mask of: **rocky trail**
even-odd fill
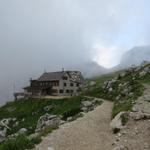
[[[116,147],[120,147],[125,148],[122,150],[150,150],[150,86],[148,85],[143,85],[145,86],[145,90],[142,96],[137,99],[136,103],[132,109],[132,110],[130,113],[130,118],[128,121],[128,122],[124,128],[115,136],[115,140],[114,145],[118,146]],[[118,150],[117,148],[116,150]]]
[[[59,129],[54,131],[46,137],[44,138],[43,139],[42,143],[36,146],[35,150],[111,150],[114,136],[110,128],[111,114],[113,103],[112,103],[108,101],[104,101],[102,104],[92,111],[84,115],[84,117],[78,119],[72,122],[62,125]]]
[[[114,135],[110,126],[111,120],[111,114],[113,103],[108,101],[103,100],[103,103],[92,111],[85,114],[84,117],[78,119],[72,122],[67,123],[63,125],[61,125],[59,129],[54,131],[43,139],[42,143],[36,146],[35,150],[150,150],[150,85],[145,85],[145,90],[142,96],[137,99],[131,111],[132,112],[124,112],[129,114],[128,123],[124,126],[122,126],[121,130]],[[116,124],[119,120],[116,120]]]

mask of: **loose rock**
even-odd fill
[[[26,134],[28,130],[26,128],[22,128],[17,132],[20,134]]]
[[[38,132],[44,129],[49,126],[54,127],[58,126],[59,125],[61,121],[61,117],[56,115],[51,115],[47,113],[45,115],[41,116],[39,120],[38,121],[36,129],[36,132]]]
[[[119,130],[123,128],[125,124],[124,120],[125,122],[125,119],[127,119],[129,114],[127,113],[129,112],[120,112],[119,114],[115,116],[115,118],[111,121],[110,125],[113,131],[118,129]]]

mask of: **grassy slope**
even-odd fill
[[[12,130],[9,130],[8,134],[16,133],[20,128],[27,128],[29,133],[29,134],[34,132],[37,122],[40,116],[44,115],[46,113],[60,115],[67,117],[73,115],[75,114],[73,113],[78,113],[80,109],[80,105],[81,103],[82,97],[78,96],[79,97],[74,97],[70,99],[51,100],[43,99],[33,99],[25,100],[23,99],[18,101],[12,102],[7,103],[6,105],[0,108],[0,120],[4,118],[17,118],[18,122],[19,120],[19,125],[15,127],[12,128]],[[54,108],[49,111],[48,112],[44,111],[44,107],[50,105],[54,106],[52,107]]]
[[[143,79],[140,80],[141,83],[146,84],[150,84],[150,75],[146,75]]]
[[[42,131],[38,137],[32,139],[28,139],[28,136],[33,133],[34,133],[39,117],[47,113],[54,115],[60,115],[62,116],[64,120],[68,117],[70,116],[74,116],[80,112],[81,102],[85,100],[86,99],[81,96],[76,96],[78,97],[73,97],[69,99],[61,99],[57,100],[49,99],[33,99],[31,98],[27,100],[28,99],[22,99],[18,101],[10,102],[7,103],[7,104],[0,108],[0,120],[6,118],[16,118],[19,123],[18,126],[13,127],[13,126],[15,122],[11,122],[8,126],[12,129],[11,130],[7,130],[7,135],[13,134],[17,132],[19,129],[24,128],[28,129],[28,131],[27,135],[19,135],[18,137],[11,139],[4,141],[6,142],[0,143],[0,150],[22,150],[29,149],[33,148],[35,144],[39,143],[41,140],[41,136],[45,136],[53,130],[57,128],[58,127],[48,127],[43,131]],[[51,110],[47,111],[44,110],[44,107],[50,105],[54,107]]]
[[[1,144],[0,145],[0,150],[25,150],[29,149],[27,150],[34,148],[34,145],[39,143],[41,142],[41,138],[39,137],[40,138],[35,138],[31,140],[28,139],[27,136],[23,135],[19,135],[19,136],[13,139],[10,139]]]
[[[18,101],[8,102],[7,104],[0,108],[0,120],[4,119],[5,118],[16,118],[19,123],[18,126],[12,126],[16,123],[15,122],[11,122],[8,126],[12,129],[11,130],[7,130],[7,135],[13,134],[17,132],[18,132],[19,129],[24,128],[28,129],[28,133],[25,135],[19,135],[18,137],[11,139],[9,139],[0,144],[0,150],[21,150],[30,149],[34,147],[34,145],[40,142],[42,136],[45,136],[53,130],[57,129],[59,127],[53,127],[49,126],[39,134],[39,136],[32,139],[28,139],[29,135],[35,132],[36,125],[39,118],[46,113],[48,113],[54,115],[61,115],[63,120],[66,120],[68,117],[78,115],[79,112],[81,112],[81,102],[86,100],[88,99],[82,96],[78,96],[67,99],[61,99],[57,100],[49,99],[32,99],[34,98],[27,99],[22,99]],[[52,106],[52,109],[48,111],[45,111],[44,108],[46,106]],[[93,100],[89,98],[88,100]],[[102,103],[97,103],[100,104]]]
[[[87,79],[87,83],[89,86],[90,81],[95,81],[96,82],[96,86],[95,84],[94,87],[97,86],[97,87],[102,86],[105,81],[110,80],[117,76],[125,70],[121,70],[119,71],[113,72],[109,74],[105,74],[100,76],[95,77],[91,79]]]
[[[94,81],[97,83],[91,87],[90,84],[89,83],[86,92],[85,90],[84,93],[85,94],[91,96],[98,97],[114,101],[114,107],[112,113],[112,117],[113,117],[117,114],[122,111],[126,111],[130,110],[138,97],[142,95],[144,88],[142,84],[145,83],[150,84],[150,75],[148,74],[142,78],[139,79],[138,77],[138,73],[145,67],[150,66],[150,63],[142,68],[137,72],[132,73],[128,71],[124,77],[118,76],[119,74],[123,72],[124,71],[114,73],[107,75],[101,76],[87,81],[88,84],[90,81]],[[117,77],[117,81],[113,86],[113,91],[109,92],[102,88],[104,81],[107,81],[112,79],[115,77]],[[119,84],[125,84],[123,83],[128,83],[126,88],[131,88],[130,92],[134,93],[132,94],[134,95],[126,96],[122,94],[121,94],[124,89],[124,87],[119,87]],[[121,95],[119,99],[120,100],[116,100],[117,95],[118,96]],[[134,77],[134,81],[133,79]]]

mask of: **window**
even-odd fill
[[[77,83],[76,86],[79,87],[79,83]]]
[[[64,83],[64,86],[67,86],[67,83]]]
[[[74,86],[74,84],[72,83],[70,83],[70,86]]]
[[[53,84],[53,86],[58,86],[59,84],[59,82],[55,81],[51,84]]]
[[[81,92],[81,89],[77,89],[77,92]]]
[[[69,93],[71,91],[67,90],[66,89],[66,93]]]
[[[62,89],[58,92],[63,93],[64,93],[64,91]]]
[[[70,89],[70,93],[73,93],[75,91],[71,90]]]
[[[59,80],[57,83],[57,86],[59,86]]]

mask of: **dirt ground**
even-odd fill
[[[122,145],[128,148],[128,150],[150,150],[150,119],[145,119],[138,120],[136,121],[130,118],[125,128],[116,136],[116,140],[115,144],[118,145]],[[142,96],[138,98],[134,107],[138,114],[138,111],[144,113],[149,114],[150,117],[150,86],[148,85],[143,85],[145,86],[145,90]],[[148,100],[145,100],[146,99]]]
[[[74,121],[63,125],[57,130],[56,130],[43,139],[42,143],[36,146],[35,150],[111,150],[114,137],[110,128],[111,115],[111,111],[113,106],[112,102],[104,101],[102,105],[97,107],[95,110],[85,114],[85,116]]]
[[[116,146],[123,145],[125,147],[127,147],[127,150],[150,150],[150,120],[144,120],[136,121],[130,120],[126,126],[125,130],[124,128],[118,135],[120,136],[116,136]]]

